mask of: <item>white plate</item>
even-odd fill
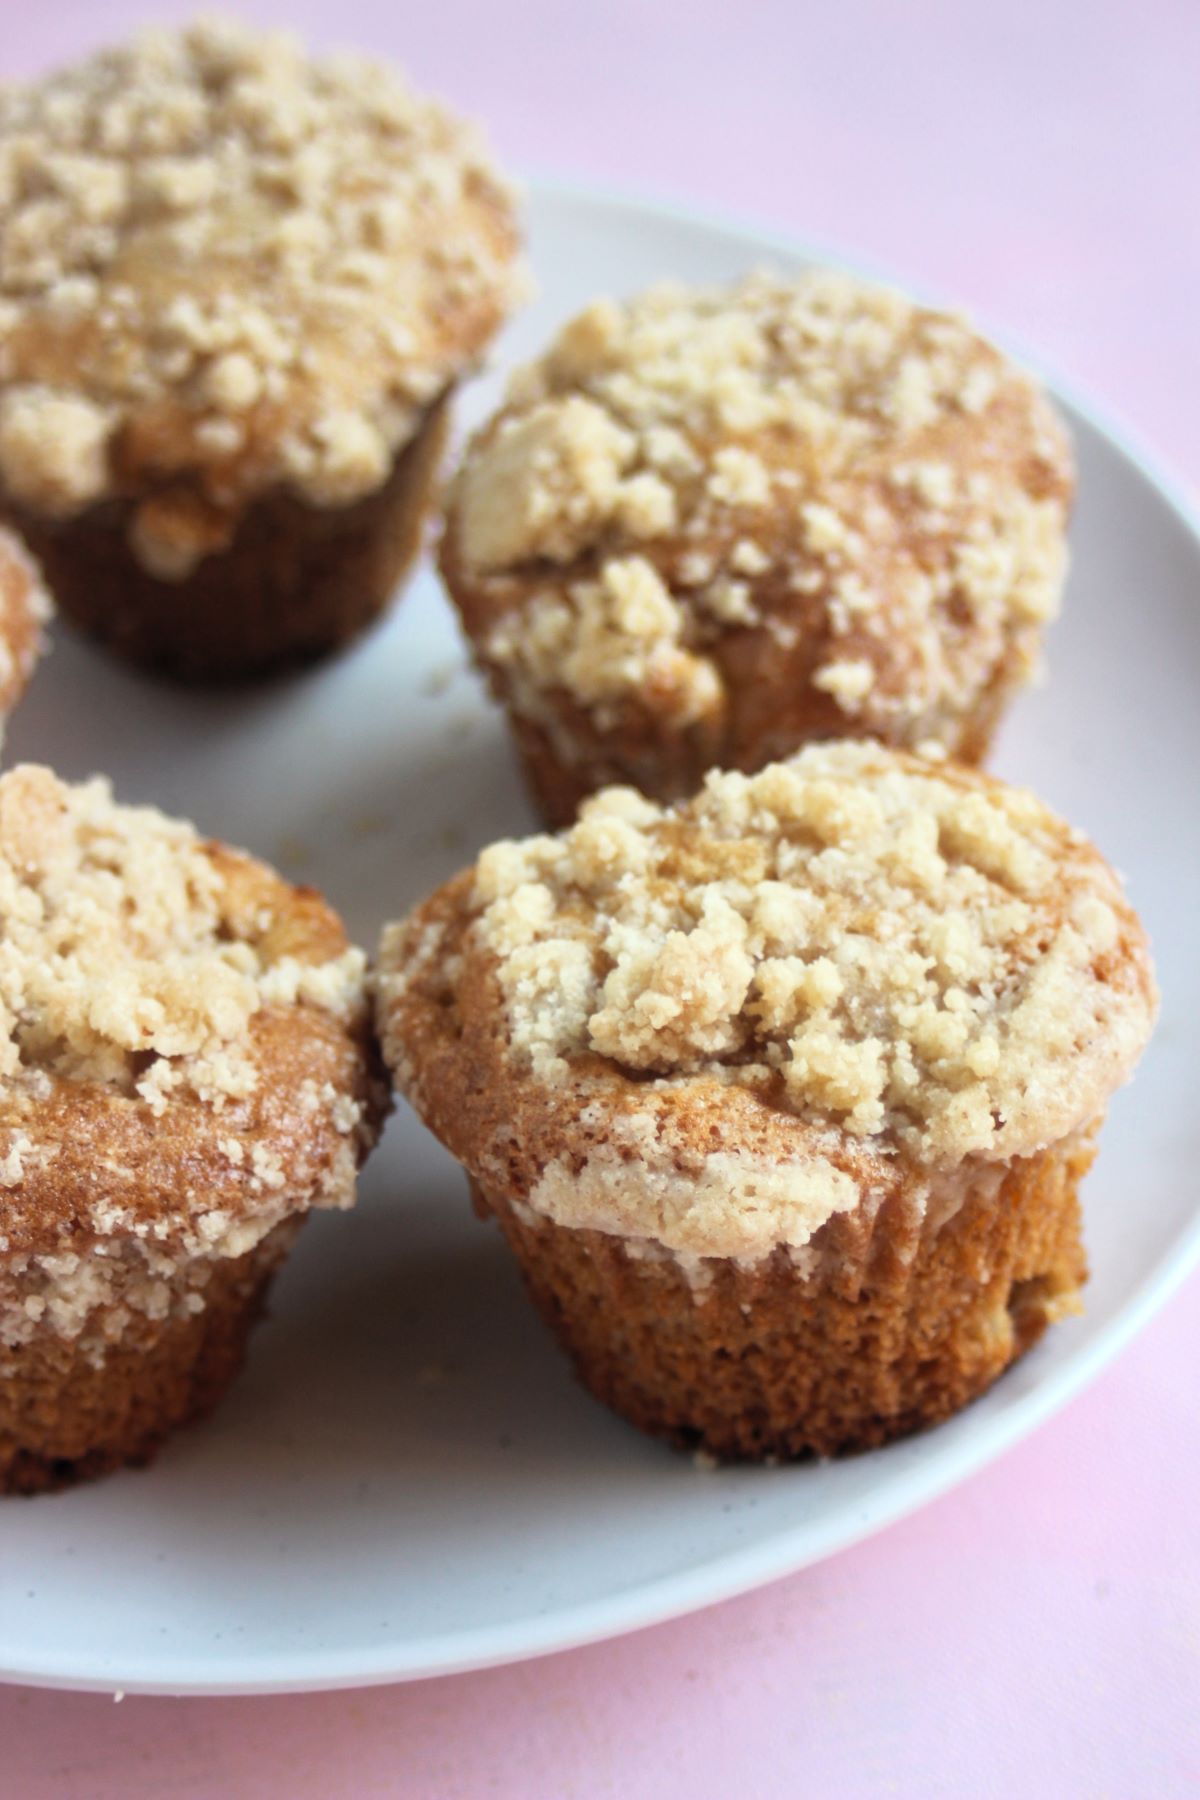
[[[0,1677],[47,1684],[175,1692],[269,1691],[395,1680],[516,1659],[630,1629],[717,1600],[831,1554],[943,1491],[1032,1428],[1094,1375],[1180,1280],[1200,1249],[1193,1173],[1198,1142],[1195,1078],[1200,981],[1194,899],[1199,875],[1200,534],[1141,458],[1068,399],[1082,477],[1068,605],[1050,646],[1052,682],[1017,705],[996,761],[1090,831],[1126,872],[1156,944],[1166,998],[1160,1029],[1133,1090],[1118,1096],[1086,1194],[1092,1273],[1086,1318],[1061,1326],[985,1398],[935,1433],[839,1464],[708,1473],[635,1434],[580,1391],[529,1309],[497,1233],[472,1219],[459,1172],[404,1110],[392,1121],[352,1217],[316,1217],[305,1232],[239,1383],[214,1421],[179,1436],[150,1471],[0,1509]],[[42,758],[70,777],[106,769],[124,798],[154,801],[326,888],[363,941],[492,838],[530,825],[500,722],[467,670],[448,609],[426,570],[386,626],[338,663],[258,694],[197,698],[133,678],[63,634],[10,731],[9,758]],[[628,291],[664,274],[717,281],[763,259],[795,266],[804,253],[759,235],[641,206],[539,188],[532,201],[533,249],[543,296],[510,334],[505,359],[535,348],[554,322],[599,291]],[[495,394],[495,377],[473,391],[463,413],[479,414]]]

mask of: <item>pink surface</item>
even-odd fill
[[[1038,1437],[937,1505],[872,1542],[767,1591],[634,1638],[510,1670],[374,1692],[267,1700],[179,1702],[0,1691],[0,1795],[28,1800],[160,1796],[471,1796],[878,1795],[1165,1796],[1200,1791],[1200,1543],[1194,1522],[1200,1463],[1194,1389],[1200,1351],[1196,1279],[1117,1367]],[[452,0],[402,16],[394,0],[304,0],[241,9],[401,56],[418,79],[485,117],[509,164],[667,193],[861,251],[963,301],[1111,403],[1193,481],[1200,470],[1200,247],[1194,187],[1200,162],[1200,9],[1193,0],[1008,0],[1008,4],[700,4],[529,0],[515,8]],[[0,0],[0,68],[27,71],[145,16],[138,4]]]

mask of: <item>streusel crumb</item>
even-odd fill
[[[1104,1068],[1131,1061],[1144,1024],[1145,995],[1110,986],[1106,963],[1120,940],[1125,909],[1118,884],[1094,853],[1026,792],[968,784],[862,745],[818,746],[752,777],[714,773],[696,802],[673,815],[617,789],[596,797],[567,834],[484,850],[477,869],[478,936],[496,958],[514,1052],[551,1080],[564,1060],[594,1051],[634,1074],[673,1078],[722,1067],[735,1082],[780,1075],[788,1103],[798,1114],[863,1137],[888,1137],[930,1163],[954,1162],[976,1153],[1007,1156],[1036,1141],[1072,1090]]]

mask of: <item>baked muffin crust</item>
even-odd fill
[[[661,797],[678,797],[712,764],[752,768],[812,737],[869,734],[912,748],[931,737],[967,755],[979,754],[1004,694],[1034,671],[1042,630],[1057,608],[1065,567],[1064,530],[1073,481],[1068,441],[1034,383],[961,320],[840,274],[817,272],[790,280],[757,274],[724,291],[660,285],[623,306],[600,300],[568,324],[541,359],[515,376],[506,403],[470,446],[453,493],[442,568],[481,661],[519,721],[587,787],[590,761],[610,776],[621,771]],[[693,782],[679,779],[660,740],[691,733]]]
[[[349,947],[336,916],[313,891],[293,889],[263,865],[149,809],[118,806],[101,779],[70,787],[44,769],[22,765],[0,779],[0,1360],[42,1333],[77,1342],[93,1361],[123,1337],[132,1312],[152,1320],[201,1310],[217,1264],[245,1257],[312,1206],[349,1207],[358,1163],[374,1141],[384,1104],[369,1045],[361,952]]]
[[[693,803],[666,810],[625,789],[598,795],[568,832],[498,845],[383,938],[379,992],[384,1053],[403,1091],[485,1191],[504,1192],[554,1222],[652,1242],[685,1256],[759,1259],[781,1246],[800,1252],[836,1214],[869,1219],[890,1195],[947,1194],[951,1177],[969,1187],[982,1166],[1030,1156],[1089,1127],[1132,1068],[1151,1029],[1157,997],[1145,937],[1112,872],[1093,848],[1030,795],[961,769],[863,742],[815,746],[754,776],[713,772]]]
[[[280,486],[318,507],[342,507],[378,489],[438,397],[477,356],[511,305],[519,284],[514,204],[472,129],[408,88],[398,74],[357,56],[309,60],[291,35],[208,21],[180,31],[153,30],[30,85],[0,89],[0,483],[12,504],[51,519],[71,518],[104,499],[135,497],[128,533],[134,555],[158,578],[182,580],[202,557],[227,545],[248,502]]]

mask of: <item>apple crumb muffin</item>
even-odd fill
[[[46,769],[23,764],[0,779],[0,1492],[33,1492],[148,1458],[171,1429],[211,1409],[236,1373],[268,1286],[310,1208],[352,1205],[357,1167],[373,1144],[386,1104],[364,999],[364,959],[319,894],[289,885],[265,866],[149,809],[117,805],[103,779],[70,787]]]
[[[973,771],[860,740],[816,745],[755,774],[712,771],[692,802],[667,809],[625,787],[593,797],[568,832],[495,845],[383,937],[377,1006],[386,1062],[423,1120],[467,1169],[479,1209],[499,1220],[538,1306],[594,1393],[644,1429],[728,1459],[827,1454],[869,1446],[947,1417],[983,1390],[1054,1320],[1075,1309],[1086,1273],[1077,1194],[1110,1093],[1129,1076],[1151,1030],[1158,998],[1145,934],[1100,853],[1032,796]]]
[[[0,528],[0,746],[3,742],[4,723],[24,692],[36,664],[45,648],[44,629],[52,614],[52,606],[39,570],[13,533]]]
[[[0,88],[0,508],[33,545],[66,616],[131,657],[191,679],[242,677],[320,653],[351,637],[382,608],[419,544],[454,384],[479,358],[521,291],[515,203],[473,131],[383,66],[349,54],[310,61],[292,36],[209,20],[180,31],[152,30],[29,85]]]
[[[514,376],[505,404],[471,441],[453,489],[440,559],[444,576],[480,664],[506,707],[534,794],[552,823],[568,822],[583,794],[624,781],[661,800],[687,796],[711,765],[751,771],[813,739],[867,735],[910,749],[932,740],[962,760],[979,761],[1013,691],[1035,671],[1044,627],[1059,606],[1073,475],[1066,433],[1038,387],[963,321],[840,273],[816,272],[789,279],[759,273],[721,291],[661,285],[622,306],[600,299],[566,325],[541,359]]]

